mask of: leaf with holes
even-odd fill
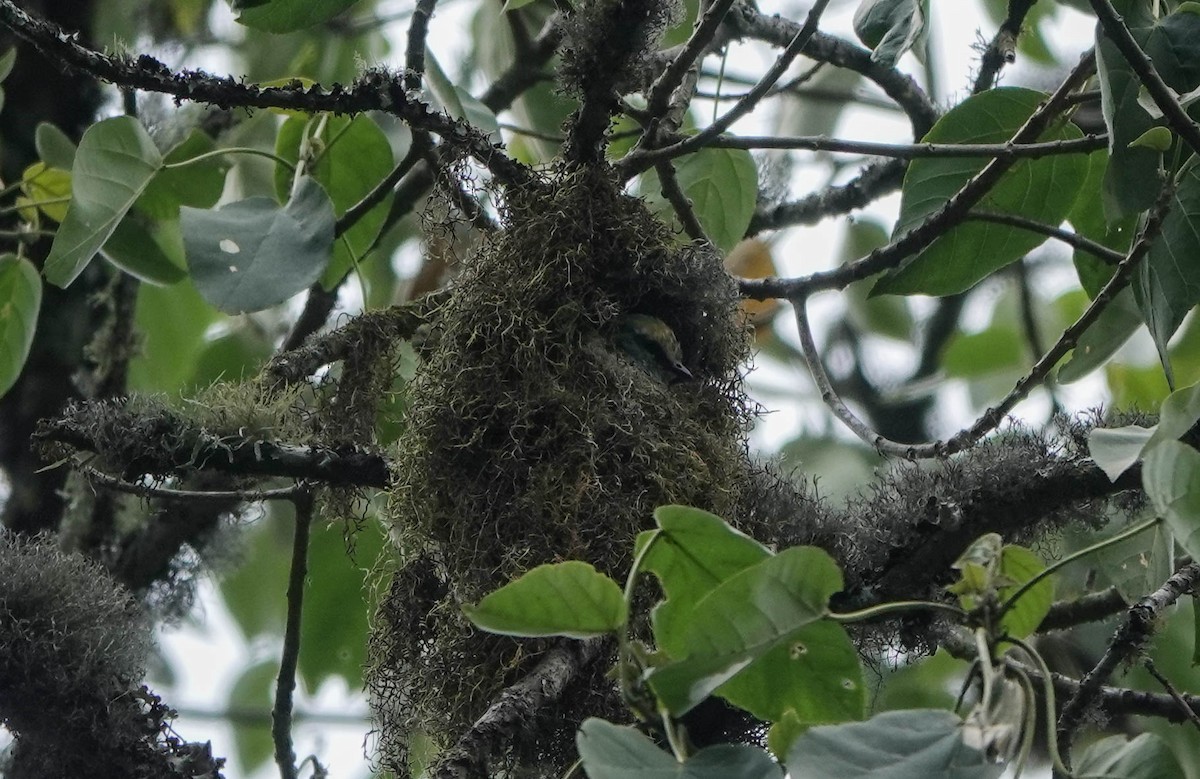
[[[686,635],[688,652],[682,659],[653,669],[648,676],[651,687],[671,713],[677,716],[687,712],[721,685],[774,648],[793,639],[800,630],[825,616],[829,596],[843,588],[841,572],[827,553],[814,547],[792,547],[740,571],[724,581],[699,601],[691,611]]]
[[[289,201],[281,207],[271,198],[255,197],[229,204],[217,210],[206,210],[184,207],[180,211],[188,265],[197,289],[208,302],[227,313],[241,313],[261,310],[280,303],[308,287],[320,277],[331,257],[335,220],[333,207],[322,186],[311,178],[304,178]]]

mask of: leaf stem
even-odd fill
[[[1125,530],[1110,538],[1104,539],[1071,554],[1055,562],[1022,584],[1000,607],[998,616],[1003,617],[1005,613],[1014,606],[1019,599],[1042,580],[1068,564],[1082,557],[1118,543],[1155,526],[1162,522],[1161,518],[1156,516]]]

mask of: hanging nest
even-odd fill
[[[733,519],[748,518],[743,485],[753,480],[744,438],[752,416],[738,373],[749,357],[749,336],[737,313],[737,291],[714,250],[682,244],[640,201],[622,194],[601,173],[576,169],[536,188],[508,193],[504,229],[469,261],[425,342],[423,367],[411,386],[406,427],[396,454],[396,486],[390,497],[389,521],[399,560],[373,629],[369,682],[380,727],[382,761],[405,776],[417,742],[446,747],[480,716],[496,693],[528,672],[546,642],[520,641],[475,631],[461,616],[460,604],[474,601],[539,564],[580,558],[621,581],[628,570],[635,535],[652,523],[653,508],[671,502],[698,506]],[[582,678],[545,719],[553,728],[532,724],[529,743],[513,743],[506,761],[552,773],[573,761],[573,728],[587,714],[620,716],[609,683]],[[694,381],[669,385],[644,370],[613,345],[620,318],[633,312],[657,316],[674,330]],[[757,533],[779,517],[761,517],[747,531]]]

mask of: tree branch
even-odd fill
[[[0,0],[0,22],[30,43],[52,61],[66,67],[110,82],[119,86],[172,95],[178,99],[209,103],[225,108],[233,107],[284,108],[308,112],[351,114],[375,110],[395,115],[415,129],[422,129],[436,134],[461,154],[472,156],[491,171],[498,181],[512,186],[532,182],[533,174],[529,168],[504,154],[486,134],[466,122],[432,110],[426,104],[409,97],[401,78],[376,71],[365,72],[350,88],[336,85],[328,89],[318,86],[261,87],[192,70],[173,72],[152,57],[144,54],[133,60],[112,57],[78,43],[72,35],[23,11],[10,0]]]
[[[293,702],[299,654],[305,580],[307,576],[309,539],[313,513],[313,499],[310,492],[305,491],[292,499],[295,510],[295,524],[292,555],[287,592],[287,611],[283,647],[272,715],[271,729],[275,760],[279,767],[282,779],[297,779],[298,771],[291,735]]]
[[[610,644],[603,637],[578,641],[566,640],[546,652],[529,675],[504,690],[489,708],[428,773],[436,779],[487,779],[490,762],[516,734],[525,729],[529,721],[540,708],[559,699],[567,685],[585,668],[600,657],[602,650]]]
[[[1087,711],[1095,702],[1103,684],[1121,663],[1125,662],[1139,652],[1156,629],[1161,613],[1181,596],[1194,588],[1200,580],[1200,563],[1190,563],[1171,576],[1159,589],[1140,600],[1128,610],[1126,618],[1113,636],[1104,654],[1093,668],[1080,682],[1078,688],[1061,710],[1057,725],[1057,735],[1060,753],[1067,754],[1074,733]]]

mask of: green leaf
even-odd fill
[[[1054,582],[1052,577],[1047,576],[1027,590],[1015,604],[1006,612],[1001,621],[1001,627],[1008,635],[1018,638],[1023,638],[1032,634],[1046,616],[1053,601]],[[999,588],[998,597],[1003,601],[1015,593],[1019,587],[1046,569],[1044,563],[1034,552],[1021,546],[1009,544],[1002,549],[1000,575],[1014,583]]]
[[[576,737],[576,744],[584,770],[590,779],[780,779],[780,769],[763,750],[747,745],[722,744],[702,749],[681,762],[655,745],[650,739],[632,727],[616,725],[597,718],[588,718],[581,726]]]
[[[1167,440],[1177,440],[1193,428],[1200,419],[1200,383],[1174,391],[1165,399],[1160,407],[1159,418],[1152,443]]]
[[[69,171],[48,166],[42,162],[34,162],[22,172],[21,189],[28,201],[38,204],[37,209],[56,222],[62,223],[65,218],[69,203],[69,199],[71,194],[71,175]],[[36,215],[31,208],[21,208],[21,215],[27,222],[35,223]],[[51,202],[58,200],[64,202]]]
[[[1088,446],[1092,459],[1106,474],[1113,482],[1132,465],[1140,459],[1144,448],[1154,435],[1154,429],[1132,425],[1118,428],[1095,428],[1088,433]]]
[[[956,333],[943,352],[942,365],[949,376],[968,379],[978,378],[997,373],[1006,373],[1022,367],[1024,355],[1023,339],[1015,329],[1001,325],[973,334]]]
[[[464,121],[499,140],[499,125],[494,113],[467,91],[453,84],[442,69],[431,51],[426,49],[426,79],[430,91],[440,105],[453,117]]]
[[[282,634],[286,618],[286,592],[291,557],[283,550],[290,550],[294,529],[294,521],[289,511],[278,503],[271,503],[264,521],[257,522],[248,528],[243,540],[245,559],[252,562],[222,576],[219,584],[222,597],[242,634],[248,640],[271,634]]]
[[[1163,366],[1169,369],[1167,344],[1189,311],[1200,299],[1200,165],[1191,164],[1182,176],[1179,185],[1172,198],[1171,208],[1163,221],[1160,235],[1152,244],[1146,257],[1140,265],[1133,286],[1135,298],[1157,347]]]
[[[728,251],[744,237],[756,204],[758,191],[757,169],[749,152],[744,150],[706,148],[675,161],[677,182],[692,206],[695,215],[712,243],[724,252]],[[655,171],[646,171],[637,189],[645,196],[652,211],[675,224],[679,224],[673,208],[661,193],[661,185]]]
[[[1110,161],[1102,193],[1106,215],[1113,221],[1146,209],[1152,205],[1162,184],[1159,172],[1162,156],[1157,150],[1131,144],[1147,132],[1157,121],[1139,104],[1140,81],[1113,42],[1101,32],[1098,36],[1097,61],[1102,97],[1102,107],[1109,136]],[[1182,8],[1155,21],[1141,4],[1134,4],[1125,15],[1132,36],[1154,63],[1164,82],[1179,94],[1188,92],[1200,84],[1200,48],[1194,44],[1200,37],[1200,17]]]
[[[673,657],[682,657],[688,649],[686,633],[691,613],[697,603],[713,589],[738,572],[758,563],[770,556],[768,549],[709,512],[685,506],[670,505],[657,508],[654,513],[660,532],[654,546],[643,558],[643,570],[655,573],[667,598],[655,607],[652,617],[655,638],[660,648]],[[640,552],[655,531],[646,531],[638,536],[636,547]]]
[[[1076,344],[1068,361],[1058,369],[1056,380],[1064,384],[1078,380],[1108,360],[1143,323],[1131,289],[1125,288],[1106,306],[1097,319],[1082,335]],[[1137,217],[1131,216],[1110,224],[1106,217],[1103,203],[1097,197],[1079,197],[1067,218],[1077,233],[1123,253],[1129,249],[1136,229]],[[1104,262],[1089,252],[1077,249],[1073,253],[1073,259],[1081,284],[1089,299],[1093,299],[1112,276],[1116,266]],[[1109,159],[1107,152],[1094,152],[1088,156],[1088,173],[1081,191],[1093,193],[1101,190]]]
[[[72,199],[64,220],[55,238],[44,269],[47,280],[59,287],[68,286],[95,256],[128,211],[141,195],[162,165],[162,157],[143,127],[135,118],[124,116],[104,120],[90,127],[81,139],[72,170]]]
[[[952,228],[900,268],[881,278],[871,293],[947,295],[964,291],[986,276],[1024,256],[1046,240],[1046,236],[1006,225],[969,221]],[[1042,158],[1019,160],[978,204],[978,210],[1018,215],[1044,224],[1059,225],[1069,214],[1087,174],[1087,162],[1078,155],[1054,155]],[[924,142],[953,144],[976,143],[1002,143],[1009,140],[1045,97],[1043,93],[1016,87],[993,89],[965,100],[942,117],[924,138]],[[903,187],[900,215],[892,235],[901,236],[918,226],[943,206],[965,183],[986,165],[986,158],[931,158],[914,160],[908,168]],[[1042,133],[1038,141],[1066,140],[1083,137],[1076,126],[1064,122]]]
[[[229,164],[221,157],[215,156],[177,168],[165,168],[154,177],[137,203],[139,210],[156,219],[176,219],[181,205],[197,208],[210,208],[217,203],[222,193]],[[215,144],[209,136],[198,130],[193,130],[188,136],[177,144],[165,155],[164,164],[168,165],[187,161],[214,150]]]
[[[699,601],[692,610],[686,633],[688,652],[683,659],[654,669],[648,675],[651,686],[669,711],[677,716],[686,712],[743,669],[775,647],[792,640],[800,629],[822,617],[826,612],[829,597],[842,588],[842,577],[835,563],[824,551],[813,547],[793,547],[733,575]]]
[[[805,626],[789,641],[773,648],[716,690],[715,694],[762,720],[776,722],[786,718],[791,722],[804,725],[825,724],[861,719],[866,712],[866,682],[857,649],[844,629],[836,623],[822,620]]]
[[[465,615],[477,626],[492,633],[529,637],[560,635],[575,638],[585,638],[602,635],[618,630],[624,625],[627,615],[623,594],[619,585],[589,564],[578,561],[568,561],[563,563],[538,566],[514,581],[485,597],[476,607],[464,607]]]
[[[1178,441],[1162,441],[1148,451],[1143,462],[1143,486],[1159,515],[1165,519],[1181,547],[1195,559],[1200,558],[1200,452]]]
[[[35,332],[42,296],[42,283],[37,270],[30,262],[11,253],[0,254],[0,397],[9,391],[19,376],[29,354]]]
[[[1070,358],[1057,372],[1056,379],[1060,384],[1069,384],[1082,378],[1106,362],[1114,355],[1143,323],[1132,290],[1126,287],[1114,297],[1098,318],[1082,335],[1072,351]]]
[[[327,117],[323,136],[324,150],[308,171],[324,188],[333,204],[335,214],[339,217],[369,193],[394,166],[394,158],[387,136],[373,119],[361,113],[352,119],[347,117]],[[360,260],[375,240],[385,221],[393,196],[390,192],[382,201],[366,214],[334,244],[333,259],[321,279],[323,287],[332,288],[353,266],[352,256]],[[298,162],[301,140],[310,120],[293,117],[283,123],[276,139],[276,154],[294,164]],[[291,172],[279,165],[276,169],[275,184],[281,200],[291,187]]]
[[[298,664],[299,675],[308,689],[317,690],[331,677],[341,678],[350,690],[362,689],[362,670],[366,663],[370,615],[375,613],[375,602],[371,595],[374,590],[368,581],[370,567],[376,560],[385,543],[385,535],[377,521],[368,521],[353,532],[353,538],[348,540],[346,527],[338,522],[313,529],[309,552],[309,570],[313,585],[306,590],[301,628],[301,651]]]
[[[16,60],[17,51],[15,47],[8,49],[3,55],[0,55],[0,82],[3,82],[11,72]]]
[[[993,779],[1003,774],[1003,766],[994,764],[976,749],[964,743],[962,721],[954,714],[941,710],[914,709],[886,712],[860,723],[814,727],[795,741],[786,763],[787,775],[792,779],[932,779]]]
[[[195,360],[203,347],[205,331],[218,315],[202,300],[189,279],[169,287],[139,286],[135,319],[141,339],[141,349],[130,361],[129,376],[130,390],[177,394],[187,386],[195,367]]]
[[[1187,773],[1166,742],[1153,733],[1144,733],[1129,741],[1125,736],[1109,736],[1088,746],[1078,758],[1073,774],[1080,779],[1109,779],[1114,776],[1123,779],[1172,779],[1183,776]]]
[[[1129,144],[1130,148],[1146,148],[1158,152],[1164,152],[1169,150],[1174,141],[1175,137],[1171,130],[1165,127],[1157,126],[1148,130]]]
[[[148,224],[135,212],[131,212],[122,220],[101,249],[102,256],[118,268],[144,282],[159,285],[168,285],[176,283],[186,277],[181,241],[177,222]],[[164,247],[164,242],[170,249],[170,254]]]
[[[261,310],[285,301],[320,278],[331,256],[335,218],[332,205],[321,185],[306,176],[291,199],[281,208],[271,198],[255,197],[226,205],[214,211],[183,207],[181,217],[189,267],[197,288],[205,299],[220,310],[233,313]]]
[[[239,0],[230,4],[235,11],[240,11],[237,21],[246,26],[272,33],[290,32],[316,26],[334,17],[354,5],[359,0]]]
[[[502,8],[502,12],[508,12],[513,11],[531,4],[537,0],[506,0]]]
[[[35,131],[35,145],[41,159],[49,167],[59,168],[68,171],[72,168],[76,152],[76,145],[63,131],[56,126],[47,122],[40,122]]]
[[[927,0],[862,0],[854,15],[853,24],[856,35],[867,47],[873,49],[872,59],[886,67],[893,67],[898,59],[906,52],[917,47],[915,52],[920,60],[924,57],[920,47],[926,37]]]
[[[264,661],[244,668],[229,691],[227,706],[230,711],[244,711],[268,713],[271,709],[274,689],[279,669],[278,662]],[[270,759],[274,750],[270,729],[265,720],[261,722],[243,723],[234,728],[234,742],[240,767],[247,774],[254,772]]]

